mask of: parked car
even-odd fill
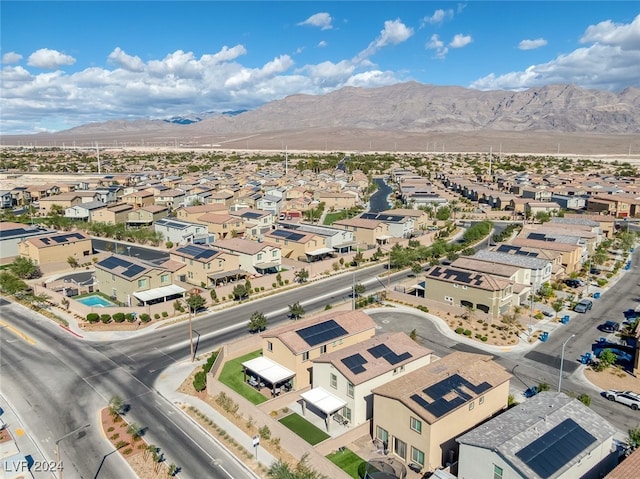
[[[591,268],[590,269],[590,274],[597,275],[598,275],[602,272],[601,269],[593,267]]]
[[[618,402],[626,405],[630,407],[634,410],[640,409],[640,394],[635,393],[631,391],[608,390],[604,392],[604,396],[609,400]]]
[[[634,319],[638,316],[638,312],[633,309],[628,309],[623,313],[626,319]]]
[[[613,321],[607,321],[601,326],[601,330],[604,332],[614,333],[617,332],[620,328],[620,323]]]
[[[578,279],[567,279],[564,281],[566,285],[573,288],[577,288],[583,286],[584,284],[584,282]]]
[[[593,303],[591,300],[586,299],[582,299],[575,305],[573,309],[575,312],[584,313],[592,309]]]

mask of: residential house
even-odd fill
[[[239,257],[239,268],[251,274],[270,274],[277,273],[281,268],[281,249],[273,245],[267,243],[237,238],[230,238],[215,242],[215,248],[221,251],[231,252]]]
[[[32,185],[27,187],[27,190],[32,200],[37,202],[46,197],[58,195],[60,192],[60,188],[58,185],[50,184],[46,184],[42,185]]]
[[[96,263],[94,276],[100,292],[109,296],[115,301],[125,305],[133,305],[140,304],[145,305],[169,301],[183,297],[186,290],[178,285],[173,284],[172,272],[160,265],[152,264],[132,257],[112,254],[108,257]]]
[[[603,215],[585,214],[566,214],[561,218],[552,218],[551,222],[563,222],[567,224],[583,224],[583,222],[588,222],[585,224],[590,224],[597,223],[597,224],[602,235],[607,238],[611,238],[615,232],[617,226],[615,217]]]
[[[56,263],[66,263],[68,258],[72,257],[79,263],[86,261],[86,257],[92,254],[93,250],[90,237],[80,232],[71,232],[69,233],[55,233],[50,235],[25,238],[18,244],[19,254],[24,257],[31,259],[37,266],[50,266]]]
[[[153,226],[156,232],[161,233],[165,241],[169,241],[176,245],[184,245],[190,243],[196,243],[207,244],[212,242],[216,239],[208,232],[206,225],[179,220],[173,217],[166,217],[154,221]]]
[[[559,253],[562,255],[561,262],[566,274],[570,274],[581,269],[583,260],[586,250],[585,246],[580,244],[572,244],[555,241],[547,241],[535,239],[528,239],[517,237],[510,242],[510,246],[523,247],[529,249]]]
[[[636,449],[632,453],[625,458],[610,472],[603,479],[633,479],[640,470],[640,449]]]
[[[223,205],[228,208],[233,202],[234,197],[234,193],[226,189],[213,192],[207,199],[210,204],[214,204]]]
[[[172,211],[181,206],[185,198],[185,195],[184,191],[175,189],[171,189],[159,192],[155,197],[155,204],[158,205],[167,206],[171,212]]]
[[[129,213],[133,211],[133,206],[125,203],[118,204],[94,211],[91,216],[91,221],[102,223],[109,225],[126,224],[129,216]]]
[[[314,199],[325,204],[325,209],[329,211],[334,210],[342,210],[356,207],[358,203],[358,195],[351,192],[338,192],[316,191],[314,194]]]
[[[615,466],[617,457],[613,440],[616,430],[604,419],[583,403],[562,393],[548,391],[537,395],[511,408],[458,438],[459,448],[458,479],[493,479],[497,478],[514,479],[572,479],[576,478],[589,479],[601,478]],[[632,475],[627,477],[636,477],[637,469]]]
[[[543,284],[550,281],[554,278],[563,276],[565,271],[562,262],[562,257],[561,253],[540,250],[517,246],[509,244],[501,244],[492,250],[481,250],[476,252],[473,256],[473,258],[485,261],[518,266],[530,270],[530,283],[533,292],[537,292]],[[519,276],[518,282],[527,281],[521,276]]]
[[[239,256],[233,253],[213,248],[209,245],[190,244],[175,247],[169,252],[171,261],[185,265],[185,267],[179,271],[179,280],[198,286],[205,287],[212,287],[222,280],[229,278],[235,278],[246,275],[246,272],[240,269],[239,260]]]
[[[256,209],[267,211],[277,216],[279,214],[281,207],[284,202],[284,198],[281,196],[279,197],[266,194],[260,198],[256,200]]]
[[[331,352],[356,344],[371,338],[375,335],[375,323],[368,315],[361,311],[354,311],[327,313],[307,320],[297,321],[272,329],[262,333],[262,357],[293,372],[293,389],[302,389],[313,384],[313,360]]]
[[[386,446],[392,455],[408,464],[413,463],[429,471],[454,462],[457,455],[456,438],[507,408],[508,403],[510,374],[487,355],[459,352],[454,352],[421,368],[373,389],[373,434],[375,439]]]
[[[145,189],[146,190],[141,190],[132,192],[123,196],[122,199],[125,203],[130,204],[136,208],[147,207],[155,204],[155,198],[153,192]]]
[[[561,209],[566,210],[582,210],[586,208],[587,198],[583,196],[579,196],[573,195],[573,196],[557,194],[553,194],[551,197],[551,201],[557,203]]]
[[[308,262],[320,260],[331,254],[334,250],[326,245],[326,238],[312,233],[298,232],[294,230],[280,228],[268,232],[263,235],[264,242],[280,248],[282,252],[282,256],[285,257]]]
[[[414,218],[406,215],[390,215],[379,213],[361,213],[358,218],[381,221],[387,224],[388,228],[388,235],[395,238],[409,238],[413,236],[415,223]]]
[[[413,225],[414,231],[421,230],[425,230],[432,225],[434,220],[432,220],[427,212],[419,209],[397,208],[381,211],[379,214],[382,215],[392,216],[409,217],[413,219]]]
[[[526,304],[528,298],[531,291],[531,269],[522,267],[512,264],[507,264],[481,260],[472,256],[462,256],[451,263],[450,267],[500,277],[508,281],[513,282],[513,293],[519,297],[518,304]]]
[[[128,212],[127,221],[127,225],[131,227],[143,227],[150,226],[169,215],[168,207],[160,205],[150,204],[152,205],[140,207]]]
[[[529,201],[525,203],[525,213],[530,217],[536,217],[537,214],[542,213],[553,215],[557,215],[560,210],[560,206],[558,203],[549,201],[550,202],[537,202]]]
[[[497,276],[469,271],[451,267],[438,265],[431,268],[425,273],[425,297],[432,300],[454,305],[476,309],[488,314],[492,319],[509,311],[510,307],[519,305],[518,296],[513,294],[514,282]]]
[[[215,239],[224,239],[234,237],[243,236],[245,231],[244,221],[241,218],[217,212],[210,212],[200,216],[196,220],[196,222],[205,226],[211,234],[215,235]]]
[[[19,254],[19,243],[31,237],[45,236],[54,234],[57,231],[41,227],[38,225],[28,225],[21,223],[16,223],[3,220],[0,224],[0,264],[5,264],[13,261]]]
[[[222,214],[228,214],[228,208],[222,204],[202,204],[204,205],[183,206],[176,209],[175,216],[180,220],[196,223],[199,217],[205,214],[218,212]]]
[[[53,196],[48,196],[39,200],[39,215],[46,216],[50,214],[54,205],[59,208],[61,208],[61,212],[64,212],[68,208],[83,203],[83,197],[74,192],[71,193],[64,193]]]
[[[531,200],[535,202],[546,202],[551,201],[552,192],[553,191],[539,188],[528,187],[524,187],[521,189],[520,196],[523,198]]]
[[[66,208],[65,211],[64,216],[75,220],[88,221],[86,222],[93,221],[93,216],[98,210],[106,209],[107,205],[100,201],[91,201],[93,202],[79,204]]]
[[[245,235],[255,239],[260,238],[262,234],[273,228],[275,216],[270,212],[247,208],[234,210],[233,209],[229,212],[230,216],[237,217],[243,220],[245,231]]]
[[[28,186],[16,186],[11,190],[12,200],[12,205],[21,207],[31,204],[32,200],[31,195],[28,190]]]
[[[339,220],[333,223],[333,226],[339,228],[352,232],[354,236],[355,240],[358,245],[369,245],[373,246],[381,244],[386,244],[391,238],[389,231],[389,225],[381,220],[367,219],[355,217],[357,218]]]
[[[317,235],[325,238],[325,244],[327,249],[332,248],[334,253],[346,253],[354,249],[356,245],[354,238],[353,232],[338,228],[318,225],[311,225],[304,223],[297,223],[279,222],[279,226],[283,229],[297,231],[297,232]]]
[[[4,209],[11,208],[14,206],[14,201],[11,190],[3,190],[1,191],[0,192],[0,208]]]
[[[430,363],[432,356],[432,351],[421,346],[404,333],[400,332],[379,334],[370,339],[320,356],[313,360],[313,388],[321,387],[345,403],[340,413],[352,426],[358,426],[373,417],[373,389]]]

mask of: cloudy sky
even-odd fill
[[[299,93],[319,95],[347,86],[374,87],[412,80],[427,84],[462,86],[484,90],[497,89],[517,90],[554,83],[573,83],[586,88],[619,91],[629,86],[640,87],[640,8],[638,2],[549,1],[439,2],[417,1],[263,1],[259,2],[185,1],[101,1],[41,2],[1,0],[0,9],[0,33],[2,60],[0,99],[0,135],[62,130],[87,123],[117,119],[162,118],[187,114],[257,108],[264,103]]]

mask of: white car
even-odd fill
[[[630,391],[607,390],[604,394],[607,399],[611,401],[615,401],[626,405],[630,407],[634,410],[640,409],[640,394]]]

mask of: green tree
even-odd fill
[[[74,269],[76,269],[79,265],[79,263],[77,259],[73,256],[69,256],[67,259],[67,263],[70,264],[68,265]]]
[[[366,288],[363,284],[359,283],[358,283],[354,285],[354,293],[356,297],[360,296],[365,293],[366,289]]]
[[[585,393],[583,393],[579,395],[575,398],[577,399],[581,402],[588,407],[590,407],[591,401],[591,400],[590,396]]]
[[[411,270],[414,275],[417,275],[421,273],[423,269],[421,264],[417,262],[415,263],[413,263],[411,267]]]
[[[551,305],[555,313],[555,318],[557,319],[558,314],[564,307],[564,300],[559,298],[554,301],[553,301]]]
[[[441,221],[445,221],[449,219],[451,215],[451,211],[449,207],[445,206],[441,206],[443,207],[438,208],[436,212],[436,219]]]
[[[616,363],[617,355],[610,349],[606,349],[601,352],[599,357],[598,357],[601,370],[603,370]]]
[[[629,429],[626,441],[627,446],[633,451],[637,449],[640,445],[640,426],[636,426]]]
[[[295,320],[302,318],[305,313],[305,312],[302,306],[299,302],[297,302],[293,304],[288,306],[289,310],[290,317]]]
[[[210,292],[210,297],[212,301],[213,302],[217,302],[218,298],[217,295],[217,291],[216,293],[215,289],[211,289]]]
[[[141,428],[137,423],[133,422],[131,423],[130,423],[127,429],[127,433],[131,436],[132,440],[135,441],[141,436]]]
[[[253,332],[257,331],[261,331],[267,328],[267,319],[263,312],[255,312],[251,315],[248,326],[249,330]]]
[[[17,293],[23,292],[27,290],[28,286],[25,282],[9,271],[0,271],[0,288],[3,292],[7,294],[14,295]]]
[[[122,398],[117,395],[111,397],[108,405],[109,413],[114,417],[119,415],[122,413],[124,405]]]
[[[353,258],[352,262],[357,266],[363,261],[363,254],[361,251],[357,251]]]
[[[37,278],[41,276],[41,272],[37,265],[29,258],[18,256],[9,266],[9,270],[15,274],[18,278],[25,279],[30,279]]]
[[[299,283],[303,283],[307,281],[309,277],[309,271],[303,268],[295,272],[294,276],[295,280],[299,282]]]
[[[179,299],[177,299],[173,302],[174,316],[178,313],[176,312],[183,312],[183,308],[182,303]]]
[[[54,204],[51,206],[50,213],[53,216],[63,216],[65,212],[65,208],[62,206],[58,204]]]
[[[200,294],[194,293],[190,294],[186,301],[186,302],[190,309],[190,312],[194,313],[204,306],[206,304],[206,300]]]
[[[249,292],[247,290],[246,286],[243,284],[238,284],[232,289],[232,294],[235,300],[239,300],[239,301],[249,296]]]

